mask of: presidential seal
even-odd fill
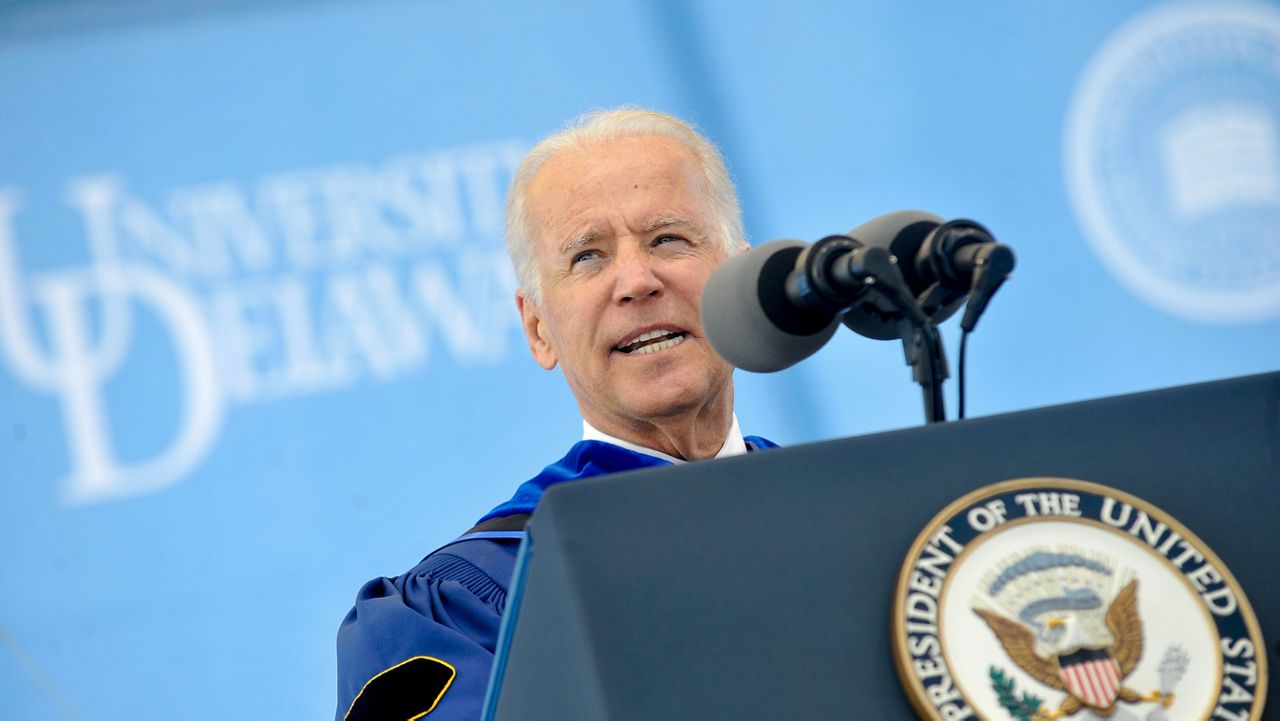
[[[1122,26],[1097,51],[1083,70],[1066,118],[1064,165],[1071,203],[1087,239],[1102,262],[1127,289],[1156,307],[1193,320],[1226,323],[1254,322],[1280,315],[1280,98],[1280,10],[1270,4],[1235,1],[1161,3]]]
[[[893,653],[903,687],[922,719],[974,719],[1024,721],[1054,720],[1163,721],[1213,719],[1255,721],[1261,717],[1267,683],[1266,650],[1258,622],[1243,592],[1223,563],[1194,534],[1159,509],[1135,497],[1098,484],[1069,479],[1035,478],[998,482],[955,501],[932,520],[910,549],[897,582],[893,607]]]

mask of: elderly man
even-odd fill
[[[740,453],[773,445],[756,437],[743,438],[734,415],[731,367],[714,353],[702,331],[698,306],[704,283],[721,261],[745,248],[738,203],[719,152],[687,124],[670,116],[640,109],[592,113],[535,146],[516,173],[508,200],[507,237],[520,286],[516,300],[532,355],[544,369],[561,368],[584,418],[584,437],[566,456],[517,489],[512,498],[486,514],[475,528],[432,554],[402,577],[375,579],[362,588],[338,635],[339,681],[337,719],[406,721],[428,714],[444,719],[475,719],[480,713],[516,553],[524,524],[548,485],[589,476]]]

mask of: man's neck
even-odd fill
[[[696,413],[680,417],[651,422],[630,419],[626,422],[589,416],[584,411],[583,416],[588,425],[602,433],[680,460],[699,460],[716,456],[723,447],[736,421],[731,404],[723,407],[705,408]]]

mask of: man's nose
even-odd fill
[[[660,294],[663,289],[663,283],[654,271],[652,256],[640,249],[623,251],[617,258],[615,284],[615,301],[622,303]]]

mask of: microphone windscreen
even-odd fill
[[[867,246],[888,249],[897,259],[897,264],[912,291],[918,293],[928,286],[931,281],[920,274],[916,266],[917,254],[931,232],[946,221],[942,218],[926,211],[914,210],[905,210],[885,214],[871,220],[849,232],[849,236]]]
[[[727,260],[709,278],[704,289],[701,304],[702,327],[716,352],[735,367],[754,372],[773,372],[787,368],[814,353],[828,341],[838,326],[836,314],[830,310],[798,308],[786,294],[786,281],[806,243],[792,240],[779,240],[768,243]]]
[[[889,213],[879,216],[850,231],[848,235],[868,246],[889,248],[896,242],[900,243],[914,238],[915,234],[912,230],[919,227],[938,226],[946,221],[939,216],[922,210],[903,210]],[[927,231],[920,235],[921,242]]]

